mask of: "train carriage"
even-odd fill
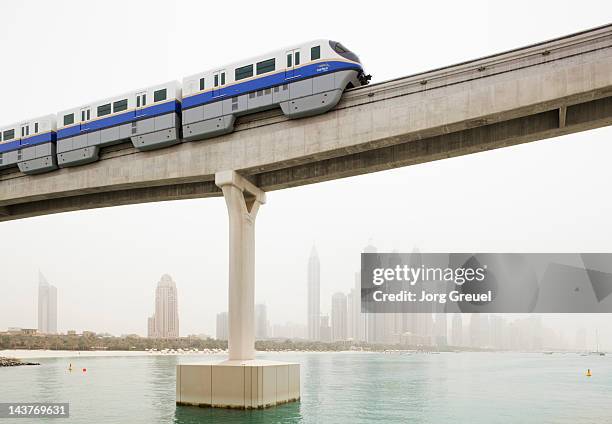
[[[237,116],[272,108],[280,107],[284,114],[292,119],[324,113],[335,106],[346,88],[367,84],[369,77],[365,75],[358,57],[338,42],[322,39],[294,46],[201,73],[183,78],[183,95],[182,114],[183,136],[185,140],[204,139],[231,132]]]
[[[29,174],[37,174],[57,169],[56,156],[56,115],[47,115],[0,128],[0,169],[17,166],[22,173]]]
[[[60,167],[79,165],[96,161],[101,147],[117,144],[129,140],[135,148],[142,151],[165,147],[179,142],[181,89],[178,80],[116,96],[57,113],[57,159]]]

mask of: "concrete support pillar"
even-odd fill
[[[561,106],[559,109],[559,128],[563,128],[566,126],[567,106]]]
[[[253,360],[255,355],[254,278],[255,265],[254,261],[255,245],[255,222],[259,206],[265,203],[265,193],[260,189],[234,171],[223,171],[215,175],[215,184],[222,189],[228,210],[229,218],[229,273],[228,338],[229,360]]]
[[[229,217],[229,287],[228,330],[229,359],[218,363],[200,363],[194,364],[182,363],[177,365],[176,400],[177,405],[192,405],[228,408],[251,409],[264,408],[300,399],[300,365],[296,363],[256,360],[255,355],[254,277],[255,221],[259,206],[265,203],[265,193],[234,171],[226,171],[215,174],[215,184],[221,188],[227,205]]]

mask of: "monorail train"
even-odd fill
[[[86,164],[97,160],[102,147],[129,141],[140,151],[156,149],[184,142],[202,140],[231,132],[238,116],[278,107],[288,118],[299,118],[323,113],[336,106],[345,89],[367,84],[371,76],[365,74],[358,56],[338,42],[320,39],[186,77],[181,82],[173,81],[94,102],[47,116],[0,128],[0,169],[15,166],[23,173],[34,174],[50,171],[58,168]]]

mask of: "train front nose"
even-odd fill
[[[344,58],[352,61],[361,64],[359,57],[355,53],[351,51],[339,42],[333,41],[329,41],[331,48],[339,55]],[[362,68],[358,73],[357,77],[361,85],[367,85],[371,79],[371,75],[366,75]]]

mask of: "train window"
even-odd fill
[[[200,78],[199,83],[199,90],[204,90],[205,86],[205,78]]]
[[[154,102],[156,102],[166,100],[167,96],[167,91],[164,87],[164,89],[161,89],[154,92]]]
[[[320,46],[316,46],[311,48],[311,60],[316,60],[320,59]]]
[[[113,104],[113,111],[116,112],[127,110],[128,104],[127,98],[122,100],[116,101]]]
[[[300,52],[298,51],[299,52],[295,52],[294,57],[295,55],[295,66],[299,65],[300,63]]]
[[[214,86],[217,87],[219,83],[218,78],[218,74],[215,74],[214,77]]]
[[[39,125],[37,121],[34,125],[34,133],[38,133],[39,127]]]
[[[14,138],[14,129],[10,129],[12,130],[7,130],[3,132],[3,137],[4,141],[6,141],[10,140]]]
[[[341,53],[346,53],[349,51],[343,45],[338,42],[336,44],[334,48],[336,52]]]
[[[63,121],[64,125],[64,126],[73,124],[74,122],[74,114],[72,113],[73,114],[64,115]]]
[[[99,117],[111,114],[111,104],[109,103],[97,107],[97,116]]]
[[[221,75],[221,85],[224,85],[225,83],[225,72],[222,72]]]
[[[271,59],[265,60],[257,63],[256,67],[256,71],[257,75],[274,71],[275,69],[275,59],[273,58]]]
[[[10,129],[12,130],[7,130],[3,132],[3,138],[5,142],[14,138],[14,133],[15,133],[14,129]]]
[[[246,65],[235,70],[235,80],[237,81],[243,79],[248,78],[253,76],[253,65]]]
[[[287,57],[287,68],[293,67],[292,66],[292,54],[288,54]]]

